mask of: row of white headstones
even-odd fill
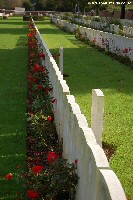
[[[63,78],[63,48],[60,48],[59,67],[58,67],[49,50],[45,42],[39,32],[36,26],[37,36],[39,44],[42,44],[43,53],[45,54],[45,65],[49,72],[49,79],[53,87],[53,91],[52,96],[56,98],[56,103],[52,106],[54,106],[54,120],[59,138],[63,138],[63,157],[68,160],[69,163],[74,163],[75,160],[78,159],[77,172],[80,178],[77,185],[76,190],[76,200],[96,200],[100,199],[107,200],[126,200],[126,198],[122,186],[114,172],[110,169],[109,164],[105,155],[101,147],[102,134],[103,128],[103,107],[104,95],[100,89],[94,89],[92,94],[93,98],[92,109],[92,128],[89,127],[87,121],[85,117],[82,113],[78,104],[77,104],[73,95],[70,95],[70,91],[68,86]]]
[[[53,16],[52,18],[51,18],[54,23],[66,28],[68,30],[71,32],[75,32],[79,27],[79,30],[82,35],[87,37],[90,41],[94,41],[95,38],[95,44],[100,47],[118,55],[121,55],[125,57],[127,56],[132,62],[133,60],[133,38],[123,37],[123,36],[110,33],[98,30],[95,30],[91,28],[87,28],[82,26],[80,26],[64,21]]]

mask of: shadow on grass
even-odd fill
[[[27,47],[28,38],[24,36],[20,36],[22,37],[19,37],[19,39],[16,44],[16,47],[22,48]]]
[[[10,28],[1,28],[0,30],[0,34],[7,34],[18,35],[21,34],[19,35],[26,34],[26,32],[24,28],[14,28],[8,27]]]
[[[29,22],[20,21],[20,18],[12,17],[14,18],[10,18],[6,20],[0,20],[0,34],[8,34],[19,35],[26,34],[26,28],[25,30],[24,26],[27,26],[28,28]]]
[[[39,32],[42,34],[45,34],[43,33],[48,34],[53,34],[64,35],[64,32],[62,31],[59,32],[58,29],[53,28],[53,30],[51,26],[51,28],[39,28]],[[66,34],[67,34],[67,33],[66,32]]]
[[[0,49],[0,64],[1,62],[0,69],[0,108],[1,112],[0,119],[0,189],[0,199],[12,200],[17,198],[16,192],[23,192],[24,190],[23,181],[19,178],[15,178],[15,174],[21,174],[21,172],[26,170],[26,116],[25,114],[27,110],[27,53],[27,49],[25,46],[28,37],[20,36],[18,42],[17,40],[16,48],[12,49]],[[11,181],[6,180],[5,177],[8,173],[12,173],[13,177]],[[24,33],[27,31],[25,30],[22,32]],[[20,33],[22,33],[19,28]]]
[[[92,47],[84,48],[80,47],[82,48],[64,48],[64,74],[68,75],[69,76],[65,78],[67,82],[71,89],[70,90],[74,94],[81,94],[92,93],[92,89],[98,88],[104,91],[105,90],[109,90],[111,89],[113,93],[121,93],[132,94],[133,92],[133,83],[132,85],[133,77],[133,71],[117,61],[108,56],[103,54],[103,53],[91,48]],[[60,50],[56,49],[54,50],[57,52]]]
[[[12,20],[6,21],[0,21],[0,26],[1,24],[4,25],[11,25],[9,26],[14,25],[20,25],[21,26],[22,25],[29,24],[29,22],[26,22],[18,20],[16,23],[16,19],[13,21],[14,20],[10,21]]]

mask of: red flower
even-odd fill
[[[33,27],[33,23],[31,23],[29,27],[31,30]]]
[[[37,78],[34,78],[33,81],[33,83],[36,83],[37,82]]]
[[[48,93],[50,91],[49,88],[46,88],[46,92]]]
[[[123,52],[124,54],[128,53],[128,48],[124,48]]]
[[[39,66],[37,62],[34,68],[34,71],[38,71],[40,67]]]
[[[96,43],[96,38],[95,39],[94,37],[93,42]]]
[[[20,194],[18,193],[20,192],[16,192],[16,195]]]
[[[12,174],[10,173],[5,176],[5,177],[7,180],[11,180],[12,178]]]
[[[104,38],[102,38],[102,45],[104,45]]]
[[[43,53],[41,53],[40,56],[40,58],[45,58],[45,54]]]
[[[36,192],[32,190],[28,190],[27,194],[29,198],[34,199],[40,198],[39,197],[39,193]]]
[[[28,74],[28,80],[31,80],[31,76],[32,75]]]
[[[36,35],[36,30],[34,30],[34,35]]]
[[[58,159],[59,156],[54,152],[49,152],[48,154],[48,158],[47,159],[49,162],[51,164]]]
[[[43,86],[42,85],[38,85],[38,89],[43,89]]]
[[[78,159],[76,159],[75,162],[75,164],[78,164]]]
[[[55,97],[52,101],[52,103],[55,103],[56,101]]]
[[[28,37],[33,37],[33,35],[34,34],[30,33],[29,32]]]
[[[56,55],[54,54],[51,56],[55,59],[56,59]]]
[[[32,170],[32,172],[33,172],[37,175],[42,171],[44,167],[42,166],[36,165],[38,166],[34,166]]]
[[[47,119],[49,122],[52,121],[52,117],[50,116],[49,115]]]
[[[19,169],[22,167],[19,165],[16,167]]]
[[[39,67],[39,71],[42,72],[44,71],[44,67]]]
[[[40,165],[41,161],[40,157],[37,157],[37,164]]]

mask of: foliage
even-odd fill
[[[35,10],[39,11],[40,9],[40,11],[44,9],[46,2],[46,0],[36,0],[35,9]]]
[[[33,8],[33,6],[31,2],[29,1],[31,0],[24,0],[23,3],[23,7],[24,7],[26,11],[34,9]]]
[[[101,20],[102,19],[98,16],[94,16],[93,18],[92,16],[92,21],[95,21],[100,22]]]
[[[46,18],[42,15],[36,15],[38,16],[33,16],[32,17],[35,21],[44,21],[44,18]],[[32,16],[27,16],[25,14],[23,17],[23,21],[30,21],[31,17]]]
[[[5,7],[3,8],[8,9],[14,9],[16,7],[21,7],[22,5],[22,0],[4,0],[4,5]]]
[[[41,47],[36,38],[36,31],[34,28],[33,22],[31,20],[30,27],[30,31],[28,35],[29,64],[29,68],[28,81],[29,81],[28,88],[29,89],[28,98],[29,105],[28,112],[28,129],[27,158],[27,165],[29,170],[26,174],[26,183],[28,187],[28,191],[33,191],[37,194],[39,199],[53,200],[56,199],[69,199],[71,190],[73,196],[75,193],[75,189],[78,179],[76,172],[76,165],[67,163],[67,160],[62,158],[62,144],[59,140],[56,132],[56,128],[54,122],[54,114],[53,106],[56,102],[56,99],[52,97],[51,93],[52,91],[52,86],[49,80],[48,76],[48,72],[45,66],[44,67],[45,55]],[[24,198],[26,199],[27,194]]]
[[[0,0],[0,9],[3,9],[4,7],[4,0]]]
[[[123,27],[123,26],[120,20],[121,19],[109,18],[111,19],[107,19],[107,23],[110,24],[120,25],[119,26],[119,27],[122,31]]]

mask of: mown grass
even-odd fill
[[[126,66],[97,50],[83,44],[79,41],[74,38],[76,36],[65,33],[50,23],[48,19],[46,19],[45,22],[36,22],[39,29],[51,52],[58,52],[60,47],[64,47],[64,73],[70,75],[66,79],[67,83],[70,88],[71,94],[75,96],[77,102],[80,106],[82,111],[85,115],[88,121],[89,125],[91,124],[91,96],[92,90],[97,88],[102,90],[105,96],[104,119],[104,125],[103,142],[107,144],[112,145],[116,148],[116,152],[112,157],[110,161],[110,165],[119,178],[126,193],[130,198],[130,200],[133,200],[133,175],[132,171],[133,161],[133,100],[133,71]]]
[[[16,192],[23,192],[24,188],[22,182],[18,179],[13,179],[9,181],[5,179],[6,174],[12,173],[14,177],[14,173],[18,174],[22,171],[26,169],[26,115],[25,115],[27,107],[27,48],[25,45],[27,42],[27,37],[26,37],[28,26],[25,22],[22,21],[22,17],[12,17],[6,20],[0,19],[0,199],[12,200],[17,199]],[[20,170],[19,166],[20,164]]]

